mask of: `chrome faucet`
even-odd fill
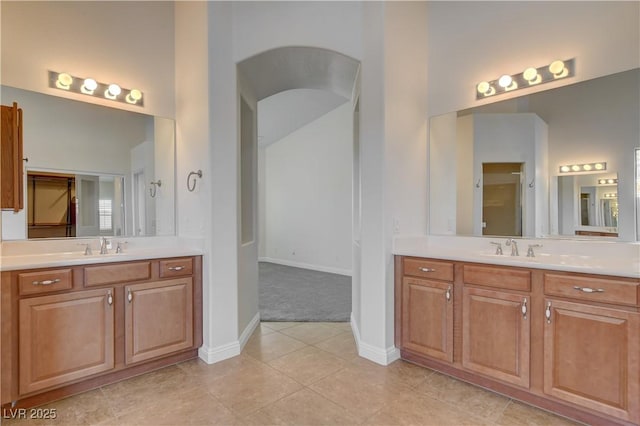
[[[512,238],[508,239],[507,240],[505,243],[506,246],[511,246],[511,256],[519,256],[519,254],[516,240]]]
[[[542,247],[542,244],[530,244],[528,247],[527,253],[527,257],[535,257],[535,254],[533,249],[536,248]]]
[[[108,254],[108,242],[106,237],[101,237],[100,242],[100,254]]]
[[[502,244],[498,242],[491,242],[489,243],[496,246],[496,250],[495,254],[498,255],[503,255]]]

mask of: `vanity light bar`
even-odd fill
[[[98,82],[91,78],[83,78],[75,76],[62,72],[49,71],[49,87],[56,88],[62,90],[116,101],[132,105],[143,106],[143,93],[137,89],[125,89],[114,83],[108,84]]]
[[[596,162],[598,163],[575,164],[567,165],[563,165],[559,167],[559,172],[562,173],[588,172],[595,171],[606,171],[606,162]]]
[[[607,179],[600,179],[598,180],[598,184],[603,185],[617,184],[618,183],[618,179],[616,178],[609,178]]]
[[[574,76],[575,72],[575,58],[565,60],[558,60],[551,62],[551,64],[536,68],[532,67],[526,69],[521,73],[510,75],[505,74],[495,80],[479,82],[476,86],[476,99],[478,100],[503,93],[536,85],[546,83],[560,79]]]
[[[604,198],[617,198],[617,193],[605,193],[604,196]]]

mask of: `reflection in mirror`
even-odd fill
[[[483,171],[482,177],[483,185],[482,189],[483,205],[483,235],[492,236],[522,236],[522,185],[521,178],[524,167],[524,163],[484,163],[482,167]]]
[[[618,237],[618,218],[619,214],[617,196],[617,183],[598,183],[603,178],[616,179],[616,174],[588,174],[558,177],[558,210],[557,214],[552,210],[553,220],[558,220],[558,235],[568,235]]]
[[[488,235],[490,223],[483,218],[483,200],[482,163],[524,163],[521,179],[522,223],[522,236],[576,238],[577,210],[571,210],[570,228],[560,231],[558,227],[558,175],[560,165],[606,162],[608,170],[618,175],[617,198],[597,203],[603,206],[592,210],[602,212],[600,226],[609,237],[616,234],[621,241],[640,240],[640,213],[640,200],[634,194],[635,170],[630,155],[639,147],[640,131],[638,120],[640,113],[640,68],[464,110],[429,118],[429,233],[435,235]],[[514,227],[513,236],[519,234]]]
[[[23,110],[24,156],[28,158],[28,174],[34,178],[25,179],[25,209],[17,213],[2,211],[2,240],[12,240],[30,238],[108,236],[146,236],[175,235],[175,128],[173,120],[86,103],[5,86],[0,87],[3,104],[16,101]],[[42,209],[43,203],[55,201],[55,209],[46,215]],[[46,197],[59,197],[54,200]]]
[[[124,229],[124,176],[79,175],[60,172],[29,170],[27,174],[27,206],[28,238],[50,238],[92,236],[122,236]]]

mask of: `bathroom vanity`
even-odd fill
[[[625,253],[617,245],[600,243],[599,250],[621,250],[610,258],[599,259],[584,253],[571,255],[555,254],[579,246],[574,242],[544,242],[552,252],[539,254],[535,257],[499,255],[486,239],[465,238],[462,244],[449,243],[457,237],[424,237],[422,241],[395,241],[395,343],[404,359],[589,424],[640,424],[640,258],[637,244],[624,245]]]
[[[86,256],[76,253],[53,253],[49,255],[4,257],[1,274],[2,356],[1,366],[2,406],[28,407],[36,405],[189,359],[197,357],[197,349],[202,345],[202,257],[177,250],[155,250],[148,253],[130,253]]]

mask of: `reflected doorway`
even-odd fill
[[[482,168],[483,195],[482,202],[483,217],[482,226],[482,235],[495,236],[522,236],[522,180],[524,163],[483,163]]]

